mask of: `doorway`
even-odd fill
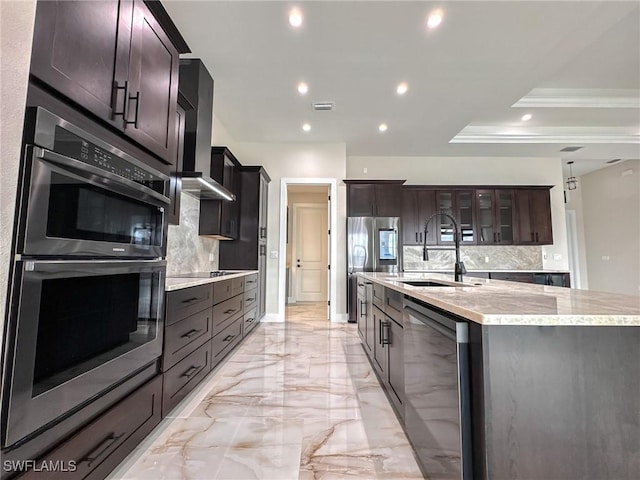
[[[336,179],[281,179],[281,226],[279,311],[283,313],[285,318],[292,312],[308,311],[317,320],[335,319],[335,283],[335,271],[331,270],[332,262],[335,266],[335,201]]]

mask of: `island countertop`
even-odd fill
[[[358,275],[414,298],[482,325],[584,326],[640,326],[640,296],[635,296],[551,286],[467,277],[461,282],[454,282],[452,275],[429,273],[401,273],[397,274],[373,272],[359,272]],[[408,285],[402,281],[429,280],[456,285],[443,287],[422,287]]]
[[[240,277],[253,274],[257,274],[258,270],[228,270],[224,276],[210,277],[208,272],[197,272],[181,274],[176,276],[168,276],[165,280],[165,291],[173,291],[191,287],[203,285],[216,282]]]

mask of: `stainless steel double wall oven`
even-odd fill
[[[29,455],[36,455],[57,438],[72,431],[157,373],[162,347],[164,284],[166,271],[165,253],[168,176],[132,155],[137,149],[118,148],[108,141],[113,134],[80,113],[35,89],[44,102],[28,107],[22,164],[10,291],[3,350],[2,443],[3,453],[29,443]]]

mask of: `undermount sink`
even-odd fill
[[[402,283],[413,286],[424,287],[455,287],[459,285],[454,285],[448,284],[432,281],[423,280],[421,281],[401,281],[401,284]]]

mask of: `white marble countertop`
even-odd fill
[[[210,273],[208,272],[196,272],[184,274],[179,274],[181,276],[167,277],[165,283],[165,291],[173,291],[186,288],[203,285],[211,283],[258,273],[258,270],[253,270],[233,271],[227,270],[228,274],[223,276],[213,277],[206,276]]]
[[[483,325],[492,325],[617,326],[640,326],[640,296],[634,296],[533,284],[465,277],[462,283],[454,283],[452,274],[422,273],[406,273],[396,274],[367,272],[358,274],[365,278],[442,309]],[[402,280],[432,280],[453,285],[456,287],[418,287],[405,284]]]

